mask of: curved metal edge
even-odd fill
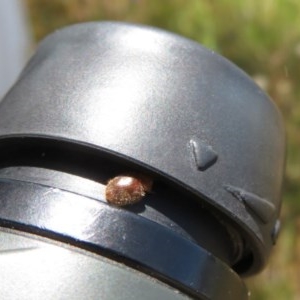
[[[248,299],[247,291],[242,280],[226,265],[199,246],[181,237],[167,228],[137,215],[121,209],[113,207],[101,202],[57,189],[49,188],[35,184],[31,184],[9,180],[0,180],[0,226],[12,228],[37,234],[70,243],[76,246],[105,256],[109,256],[130,266],[143,271],[200,299],[233,299]]]

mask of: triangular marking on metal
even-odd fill
[[[194,138],[190,140],[190,144],[193,156],[198,170],[203,171],[205,170],[214,164],[217,160],[218,156],[211,146],[206,144],[202,141],[196,138]]]
[[[226,191],[227,191],[250,208],[256,215],[256,216],[260,218],[262,222],[266,224],[267,223],[271,220],[274,215],[275,211],[275,207],[272,203],[265,199],[260,197],[257,195],[243,190],[243,189],[228,185],[224,187]]]

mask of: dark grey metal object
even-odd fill
[[[75,248],[58,243],[53,244],[48,240],[36,240],[34,236],[29,235],[25,236],[14,234],[10,232],[0,232],[0,258],[1,274],[5,274],[5,276],[1,276],[0,287],[2,299],[27,300],[34,300],[39,299],[50,300],[65,299],[80,300],[85,299],[118,300],[143,299],[148,300],[158,299],[171,300],[184,300],[191,299],[179,291],[151,278],[141,272],[130,269],[119,263],[101,256],[92,255],[88,252],[84,251],[79,251]]]
[[[154,192],[141,204],[127,209],[131,212],[169,228],[176,234],[207,250],[242,275],[252,274],[260,270],[265,264],[279,229],[278,220],[285,150],[284,131],[281,117],[271,100],[254,84],[250,78],[224,58],[192,41],[157,29],[127,24],[105,22],[75,25],[54,33],[44,40],[12,89],[0,104],[0,178],[5,181],[0,186],[6,191],[5,180],[16,180],[62,189],[88,197],[103,201],[103,197],[95,195],[94,184],[87,184],[85,189],[77,188],[78,178],[86,178],[103,185],[110,178],[125,170],[133,170],[145,173],[154,178]],[[20,222],[22,230],[32,232],[31,226],[41,229],[40,225],[32,220],[24,225],[18,215],[3,208],[0,214],[5,227]],[[61,185],[70,174],[78,176]],[[47,211],[47,206],[41,204],[39,212]],[[202,284],[198,295],[205,295]],[[28,166],[24,170],[20,173],[19,166]],[[183,279],[183,289],[189,289]],[[43,178],[40,171],[33,167],[42,168]],[[34,181],[28,174],[36,175]],[[191,291],[198,288],[191,284]],[[137,223],[144,224],[141,218]],[[30,217],[29,202],[27,208]]]
[[[244,299],[247,294],[244,284],[237,274],[230,269],[226,264],[195,243],[180,235],[176,231],[140,216],[119,208],[113,207],[96,200],[58,189],[25,182],[1,179],[0,184],[0,224],[6,227],[52,238],[102,256],[106,256],[147,274],[151,274],[153,281],[163,281],[174,287],[176,287],[189,295],[202,299]],[[37,287],[36,291],[41,296],[44,292]],[[28,290],[18,291],[26,297]],[[84,289],[84,285],[80,280],[81,288]],[[58,269],[57,279],[61,276]],[[80,267],[76,272],[82,273]],[[46,278],[44,285],[47,285]],[[122,293],[118,296],[122,298]]]

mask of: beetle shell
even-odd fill
[[[125,175],[126,176],[119,176],[115,177],[108,182],[105,193],[107,202],[114,205],[119,206],[123,206],[133,204],[140,201],[144,197],[146,192],[145,187],[142,181],[134,177]]]

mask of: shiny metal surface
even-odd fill
[[[102,202],[68,192],[31,183],[1,179],[0,184],[0,226],[46,237],[63,242],[94,253],[108,257],[147,274],[181,290],[189,295],[193,295],[197,299],[225,300],[247,299],[247,291],[242,280],[229,266],[195,243],[186,239],[172,230],[155,222],[148,220],[129,211],[111,206]]]
[[[30,235],[22,236],[13,231],[7,232],[0,231],[0,292],[2,300],[35,300],[39,299],[48,300],[80,300],[85,299],[94,300],[138,300],[142,299],[149,300],[159,299],[170,300],[178,300],[191,299],[177,290],[149,276],[109,259],[86,252],[66,245],[51,242],[45,239],[42,240]]]
[[[274,232],[279,214],[282,180],[285,157],[285,140],[282,119],[276,107],[264,92],[244,73],[224,58],[192,41],[164,31],[148,27],[119,23],[104,22],[75,25],[56,32],[45,39],[15,85],[0,104],[0,164],[5,152],[9,153],[18,148],[21,152],[25,143],[32,144],[36,139],[36,146],[47,148],[51,143],[57,145],[68,144],[66,152],[70,157],[89,158],[92,152],[97,156],[104,156],[150,173],[154,176],[172,184],[231,221],[247,243],[247,250],[236,268],[240,273],[249,274],[259,271],[265,264],[274,242]],[[228,192],[228,186],[248,197],[236,197],[237,193]],[[76,164],[70,164],[73,173],[77,171]],[[254,205],[252,199],[261,200],[261,204]],[[267,211],[258,209],[262,206],[273,208]],[[43,161],[42,156],[37,156],[36,160]]]

